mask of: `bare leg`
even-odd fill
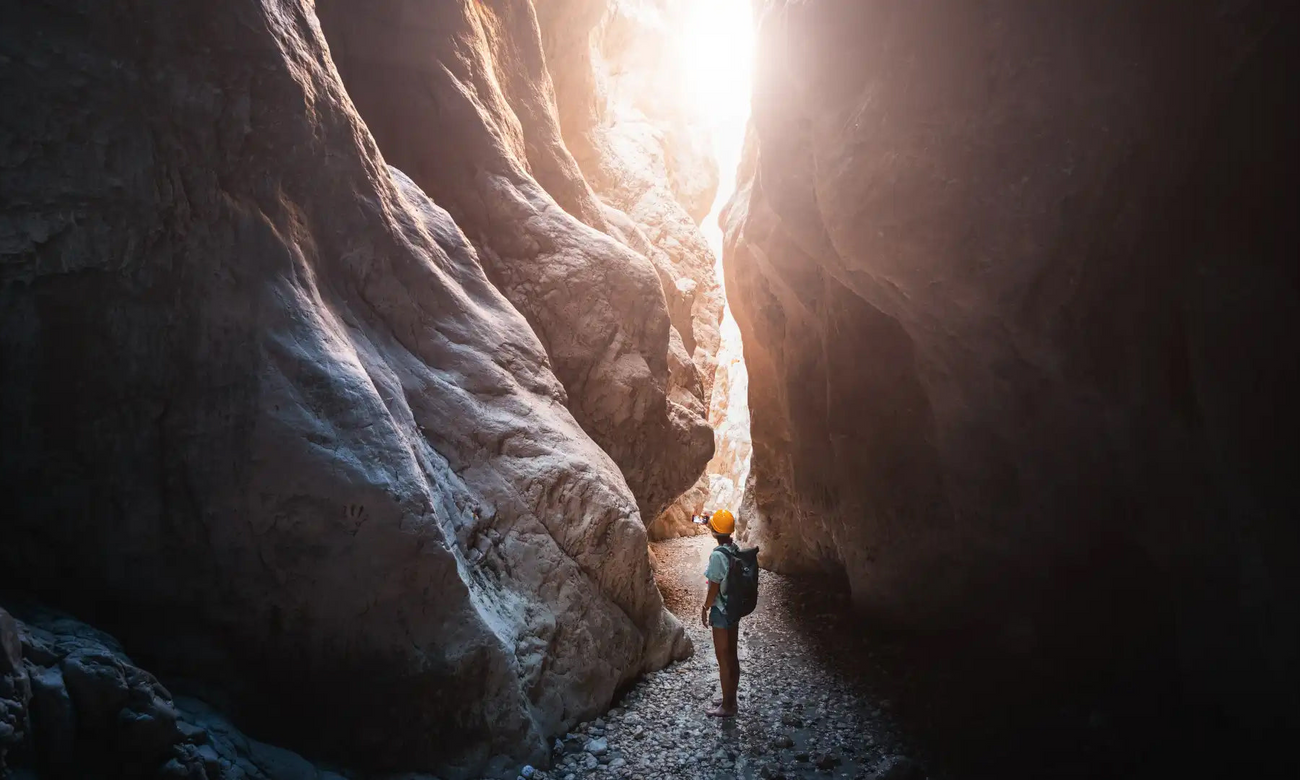
[[[713,632],[715,655],[719,664],[719,674],[723,697],[720,705],[708,711],[709,715],[717,717],[731,717],[737,712],[735,683],[738,679],[738,667],[734,666],[736,656],[735,641],[736,633],[735,629],[724,629],[714,627]]]
[[[718,663],[721,689],[725,696],[730,676],[729,667],[730,657],[727,645],[727,633],[725,629],[713,628],[712,632],[714,642],[715,656]]]
[[[723,685],[723,707],[735,712],[738,705],[736,698],[737,689],[740,689],[740,644],[740,628],[727,628],[727,663],[728,679]]]
[[[729,638],[728,648],[729,656],[729,669],[730,673],[729,690],[724,686],[724,708],[730,702],[732,711],[738,708],[737,698],[739,681],[741,672],[738,656],[738,627],[728,628]]]
[[[724,704],[727,700],[727,690],[731,695],[730,701],[737,702],[737,696],[740,672],[740,666],[738,658],[738,628],[726,629],[729,633],[726,657],[719,659],[720,677],[722,678],[721,687],[723,693],[712,700],[711,705],[716,708]],[[731,672],[729,676],[724,676],[720,670],[728,668]],[[717,643],[715,640],[715,655],[719,652]]]

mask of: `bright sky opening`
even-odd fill
[[[719,167],[720,185],[713,209],[702,225],[702,229],[716,257],[720,259],[722,250],[722,232],[718,225],[718,215],[734,191],[736,170],[739,163],[746,125],[749,117],[754,50],[754,34],[750,0],[693,0],[684,20],[684,28],[680,37],[680,54],[688,77],[683,85],[685,95],[695,106],[695,114],[704,120],[709,130]]]

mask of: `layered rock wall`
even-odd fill
[[[448,210],[482,256],[488,275],[533,325],[568,393],[568,405],[581,426],[618,462],[648,523],[693,483],[712,454],[712,437],[705,420],[707,394],[691,355],[709,367],[716,348],[716,318],[710,332],[701,318],[671,317],[686,289],[716,287],[711,271],[696,282],[685,259],[674,265],[644,231],[664,222],[680,229],[683,238],[699,234],[666,185],[651,183],[667,173],[623,150],[605,149],[601,161],[617,171],[599,180],[608,184],[598,199],[565,143],[550,73],[591,66],[588,62],[547,61],[533,4],[519,0],[456,2],[388,0],[372,3],[323,0],[317,4],[323,28],[347,89],[386,157]],[[655,214],[614,209],[636,205],[623,199],[605,203],[615,181],[644,195],[640,203],[655,204]]]
[[[583,175],[610,212],[615,227],[624,213],[635,223],[635,229],[618,232],[629,244],[650,259],[659,275],[672,322],[688,361],[672,360],[668,396],[682,406],[707,416],[720,346],[723,293],[715,275],[716,257],[698,226],[714,205],[720,175],[712,150],[712,129],[686,94],[689,79],[709,76],[692,72],[682,49],[691,9],[687,0],[543,0],[536,5],[548,69],[551,74],[563,137]],[[647,518],[651,538],[668,538],[696,531],[689,518],[701,510],[708,492],[708,478],[703,476],[668,507]]]
[[[546,58],[554,84],[561,130],[578,166],[603,202],[631,216],[650,245],[644,249],[660,274],[673,323],[699,373],[705,405],[710,398],[724,297],[714,274],[716,258],[698,227],[712,207],[719,187],[718,162],[713,158],[711,128],[697,106],[685,96],[688,80],[709,76],[690,72],[689,59],[683,56],[691,0],[544,0],[537,4]]]
[[[570,214],[601,215],[547,121],[539,46],[506,45],[529,4],[432,3],[403,18],[394,4],[367,4],[354,34],[411,69],[381,72],[418,79],[426,99],[397,107],[357,68],[358,100],[382,142],[377,147],[336,72],[311,3],[298,0],[237,0],[220,4],[0,2],[3,112],[0,226],[0,488],[8,498],[0,548],[0,587],[28,590],[115,632],[136,658],[219,706],[252,734],[356,767],[436,771],[447,777],[504,773],[547,757],[547,737],[606,705],[618,686],[690,648],[653,586],[639,507],[665,504],[699,475],[712,439],[702,419],[665,401],[671,328],[655,271],[645,259]],[[380,157],[390,146],[426,191]]]
[[[1285,90],[1295,11],[1268,3],[977,2],[964,4],[761,1],[760,55],[744,184],[727,216],[726,288],[745,341],[754,452],[751,501],[741,519],[770,567],[844,572],[861,607],[910,626],[968,627],[1018,653],[1072,648],[1090,664],[1119,669],[1151,662],[1177,670],[1246,722],[1275,726],[1295,710],[1293,693],[1298,629],[1288,615],[1299,592],[1295,458],[1297,370],[1297,268],[1295,161],[1296,106]]]

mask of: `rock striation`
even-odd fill
[[[648,523],[697,479],[712,453],[712,435],[707,426],[707,392],[691,357],[708,367],[717,348],[716,315],[709,331],[705,313],[692,320],[690,300],[700,299],[700,311],[721,303],[706,246],[696,279],[687,248],[669,256],[656,245],[688,241],[699,234],[668,186],[649,183],[668,174],[642,151],[601,150],[617,171],[599,180],[608,183],[620,178],[645,198],[606,202],[612,183],[597,198],[566,144],[550,73],[570,64],[552,61],[543,50],[537,16],[531,3],[508,0],[442,2],[438,0],[383,0],[371,3],[323,0],[317,4],[322,26],[345,85],[387,160],[405,172],[453,217],[479,253],[488,276],[527,319],[545,347],[579,425],[618,463]],[[617,208],[643,205],[624,214]]]
[[[707,465],[703,477],[647,527],[649,538],[654,541],[708,533],[707,529],[693,523],[692,516],[707,510],[714,511],[725,508],[735,513],[743,504],[748,481],[752,451],[748,405],[748,376],[743,356],[739,327],[727,311],[723,321],[709,411],[709,422],[715,437],[714,455]]]
[[[1295,720],[1295,674],[1298,643],[1293,613],[1300,567],[1294,439],[1298,390],[1297,326],[1298,293],[1295,167],[1296,107],[1285,89],[1295,12],[1270,3],[987,2],[960,4],[764,0],[752,127],[741,188],[727,213],[726,289],[745,342],[754,453],[744,532],[775,569],[842,571],[862,609],[910,626],[969,627],[1019,654],[1067,648],[1119,676],[1151,664],[1176,671],[1198,700],[1266,730]]]
[[[0,89],[6,97],[0,159],[0,487],[9,498],[0,533],[0,588],[23,589],[113,632],[143,665],[224,711],[243,730],[310,756],[366,769],[436,771],[443,777],[498,775],[547,758],[549,737],[606,706],[620,685],[689,651],[689,643],[653,585],[641,508],[665,504],[696,478],[712,443],[704,421],[666,400],[671,323],[651,263],[571,213],[601,214],[546,118],[540,47],[504,46],[528,3],[431,3],[425,17],[397,16],[396,4],[368,4],[355,33],[382,53],[416,58],[424,96],[395,114],[349,53],[349,37],[324,38],[310,1],[242,0],[218,4],[2,2]],[[350,97],[329,56],[333,48],[357,94]],[[385,164],[399,158],[413,178]]]
[[[691,0],[548,0],[537,5],[548,68],[554,84],[562,134],[586,180],[603,202],[630,216],[650,244],[644,250],[659,272],[672,320],[699,373],[706,406],[710,398],[724,297],[715,275],[716,258],[698,227],[712,207],[719,187],[719,169],[711,148],[712,130],[698,107],[683,97],[683,84],[703,74],[691,74],[682,53]]]
[[[547,0],[536,4],[547,65],[554,87],[561,132],[574,160],[617,226],[624,213],[635,225],[614,231],[654,264],[685,361],[675,347],[670,359],[669,399],[707,418],[717,361],[724,297],[716,275],[716,257],[698,226],[713,207],[720,176],[711,143],[713,130],[696,105],[682,95],[688,79],[708,77],[687,72],[688,58],[682,56],[691,0]],[[709,485],[703,476],[668,507],[646,517],[651,538],[666,538],[694,533],[689,517],[701,510]]]

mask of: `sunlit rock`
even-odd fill
[[[478,252],[488,276],[533,327],[566,391],[568,407],[581,426],[618,464],[648,522],[696,480],[711,455],[712,437],[704,418],[706,394],[691,357],[701,343],[710,359],[717,347],[684,323],[675,344],[670,317],[681,304],[678,293],[666,304],[664,294],[683,274],[666,275],[647,255],[653,245],[636,220],[605,203],[594,194],[562,138],[554,93],[532,4],[505,0],[380,0],[366,3],[322,0],[316,4],[330,49],[348,92],[387,161],[402,169],[452,216]],[[657,172],[629,166],[627,171],[649,177]],[[703,288],[689,299],[703,301],[711,294]],[[661,208],[681,211],[669,195]]]
[[[653,261],[662,280],[671,318],[695,369],[670,358],[670,395],[685,409],[695,408],[690,396],[699,396],[705,409],[712,404],[724,300],[715,265],[721,237],[713,247],[705,235],[718,235],[712,212],[719,187],[719,158],[724,163],[722,193],[730,193],[736,150],[726,148],[731,131],[738,147],[748,89],[748,20],[744,3],[701,3],[690,0],[549,0],[537,4],[546,56],[555,87],[563,135],[580,168],[602,200],[630,216],[638,229],[624,232],[627,241]],[[708,476],[702,477],[648,525],[652,538],[664,538],[697,532],[689,518],[703,509],[712,484]],[[715,100],[716,91],[733,88],[725,101]],[[726,27],[727,13],[738,14]]]
[[[728,509],[735,514],[741,504],[748,477],[752,452],[748,398],[749,385],[748,374],[743,357],[740,330],[733,317],[728,314],[722,325],[722,337],[709,420],[715,434],[715,453],[705,470],[708,483],[707,509]]]
[[[660,277],[672,322],[688,360],[670,357],[669,397],[685,408],[707,415],[716,367],[723,296],[716,277],[716,257],[698,225],[712,209],[719,182],[711,129],[701,105],[690,100],[690,80],[709,76],[690,72],[690,58],[682,56],[692,7],[688,0],[636,0],[611,3],[607,0],[549,0],[537,5],[547,60],[555,88],[562,132],[581,170],[603,202],[629,215],[636,229],[622,231],[625,240],[652,260]],[[650,537],[660,539],[698,532],[690,517],[702,510],[708,487],[707,477],[702,476],[667,508],[647,519]]]
[[[705,405],[710,397],[724,300],[714,272],[715,258],[698,226],[711,209],[719,183],[710,129],[702,108],[689,99],[690,80],[709,76],[690,72],[681,48],[693,0],[548,0],[536,3],[547,62],[553,80],[563,136],[581,170],[603,202],[629,215],[650,245],[639,247],[659,271],[671,318],[699,374]]]
[[[748,376],[744,361],[739,327],[728,311],[722,324],[718,360],[709,411],[709,422],[715,437],[715,452],[700,480],[649,525],[648,530],[651,541],[707,533],[706,529],[693,523],[692,517],[706,510],[729,509],[734,513],[741,507],[748,479],[752,447],[749,425],[748,392]],[[742,541],[761,538],[752,523]]]
[[[82,3],[54,1],[6,5],[0,85],[5,96],[0,311],[0,480],[6,502],[0,534],[0,588],[29,590],[114,633],[152,672],[186,681],[253,736],[358,768],[437,771],[443,778],[499,774],[546,760],[550,736],[607,705],[618,686],[689,651],[679,624],[664,611],[645,553],[646,537],[631,484],[664,504],[695,478],[709,453],[691,438],[708,427],[664,402],[670,328],[655,272],[643,258],[566,214],[527,171],[575,183],[570,208],[580,210],[581,178],[544,166],[566,159],[503,101],[509,89],[524,116],[543,85],[521,62],[490,80],[483,26],[504,21],[476,15],[473,35],[422,35],[428,49],[403,48],[380,34],[400,20],[371,3],[356,32],[379,55],[445,75],[418,81],[436,100],[368,104],[379,131],[408,134],[440,155],[410,154],[411,172],[454,202],[474,240],[409,178],[386,164],[332,65],[310,2]],[[462,22],[486,4],[432,3],[423,22]],[[641,452],[620,468],[580,427],[579,420],[618,457]],[[404,30],[433,30],[408,16]]]

